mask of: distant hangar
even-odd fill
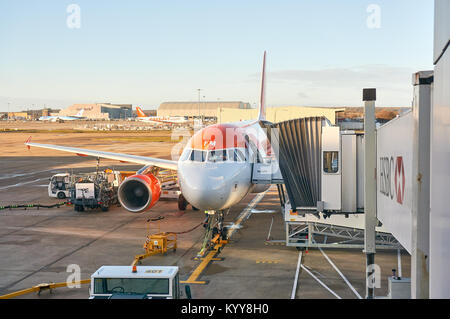
[[[156,114],[161,117],[178,116],[185,116],[191,118],[195,118],[200,117],[214,119],[219,123],[223,123],[256,119],[258,110],[251,107],[250,103],[239,101],[215,101],[213,102],[167,102],[161,103]],[[319,116],[325,116],[331,123],[336,124],[337,112],[341,112],[345,109],[341,108],[309,107],[291,106],[285,107],[273,107],[267,108],[267,120],[273,122],[279,122],[300,117]]]
[[[332,124],[336,124],[336,120],[338,112],[341,112],[345,109],[341,108],[311,107],[295,106],[282,106],[278,107],[268,107],[266,110],[266,119],[272,123],[276,123],[288,120],[306,117],[325,116]],[[217,111],[217,122],[222,123],[249,120],[257,118],[258,110],[256,109],[238,109],[240,110],[225,108],[219,108]]]
[[[219,109],[224,108],[235,110],[247,110],[252,108],[249,103],[238,101],[215,101],[213,102],[167,102],[161,103],[157,111],[157,115],[162,117],[179,116],[186,116],[190,118],[198,117],[211,118],[217,118],[218,112]]]
[[[84,109],[83,116],[87,119],[103,120],[120,119],[124,119],[128,118],[133,117],[132,104],[122,104],[100,103],[96,103],[92,104],[74,104],[60,111],[57,115],[62,116],[75,116],[80,110]]]

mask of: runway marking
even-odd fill
[[[228,232],[228,238],[232,238],[231,237],[241,224],[243,222],[249,218],[251,216],[253,208],[260,202],[267,192],[268,190],[265,191],[265,192],[257,194],[244,210],[241,212],[236,221],[236,222],[233,223],[232,227]]]
[[[323,255],[332,266],[345,282],[353,292],[358,298],[358,299],[362,299],[361,295],[359,294],[353,286],[347,279],[344,275],[338,268],[325,253],[322,249],[322,248],[319,247],[319,249]]]
[[[274,210],[260,210],[252,209],[251,212],[253,214],[263,213],[267,213],[272,214],[277,212]]]
[[[296,271],[293,287],[291,295],[291,299],[295,299],[295,297],[297,289],[299,273],[300,268],[301,264],[302,257],[302,253],[300,250],[299,254]]]
[[[274,219],[273,216],[271,222],[269,229],[266,241],[269,241],[270,239],[271,232]]]
[[[42,180],[48,180],[48,178],[40,178],[35,180],[24,182],[19,183],[12,185],[11,185],[0,187],[0,190],[2,190],[10,188],[22,186],[27,184],[31,184]]]
[[[283,246],[285,245],[285,241],[266,241],[265,244],[266,246],[270,245],[273,246],[277,245],[279,246]]]
[[[219,252],[217,248],[211,251],[203,258],[201,264],[197,265],[187,280],[179,282],[183,283],[198,284],[206,284],[206,281],[202,281],[196,280],[201,276],[202,272],[206,269],[210,262],[213,261]],[[236,221],[232,224],[228,230],[228,240],[232,236],[237,229],[241,228],[240,226],[242,222],[249,218],[251,214],[251,210],[260,202],[266,193],[267,189],[265,192],[257,194],[253,199],[247,206],[239,215]]]
[[[326,289],[338,299],[343,299],[338,295],[325,284],[310,271],[302,264],[301,267],[303,269],[312,277],[321,285]]]
[[[93,239],[87,243],[80,246],[74,249],[63,255],[34,271],[11,283],[7,283],[6,286],[0,287],[0,292],[5,292],[9,289],[13,287],[24,280],[44,270],[54,264],[72,255],[80,250],[89,246],[95,242],[101,239],[114,232],[120,228],[132,222],[141,217],[140,215],[127,219],[112,229],[108,231],[106,231],[101,235]]]
[[[0,175],[0,180],[7,179],[11,179],[19,177],[22,177],[30,175],[35,175],[41,173],[54,171],[54,169],[49,169],[47,170],[35,171],[27,173],[9,174],[4,174]]]

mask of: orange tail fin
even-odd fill
[[[147,117],[140,107],[136,107],[136,110],[138,117]]]

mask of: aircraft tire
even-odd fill
[[[179,210],[183,211],[186,210],[188,203],[182,194],[180,194],[178,200],[178,206]]]

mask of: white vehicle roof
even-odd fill
[[[137,272],[135,273],[132,272],[132,266],[102,266],[93,274],[91,276],[92,279],[99,278],[168,278],[173,279],[178,272],[179,268],[176,266],[136,266]]]

